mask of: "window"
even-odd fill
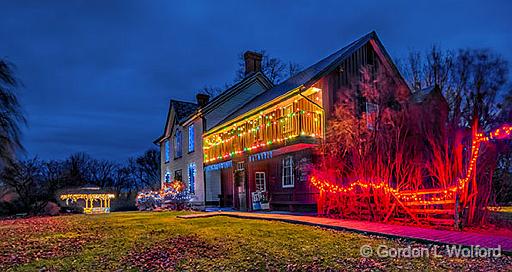
[[[168,139],[166,141],[165,139],[164,145],[165,161],[167,164],[170,160],[170,144]]]
[[[194,150],[194,125],[190,125],[188,128],[188,152],[193,152]]]
[[[171,176],[170,172],[167,171],[164,178],[165,183],[170,183],[171,181]]]
[[[291,156],[287,156],[289,157],[284,158],[282,162],[282,187],[285,188],[289,188],[294,187],[294,180],[293,161],[293,157]]]
[[[179,130],[177,130],[175,134],[174,141],[174,158],[180,158],[182,155],[182,132]]]
[[[182,181],[182,171],[180,168],[179,170],[175,170],[174,176],[174,180],[177,180]]]
[[[256,172],[255,175],[255,177],[256,191],[263,192],[267,191],[266,190],[265,172]]]
[[[196,168],[196,164],[194,163],[190,163],[188,167],[188,178],[189,188],[189,192],[193,194],[195,193],[195,184]]]
[[[375,125],[376,117],[377,114],[379,109],[378,105],[374,103],[366,102],[366,115],[367,127],[370,129],[375,129]]]

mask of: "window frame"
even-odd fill
[[[188,185],[189,193],[191,194],[195,194],[196,177],[197,167],[196,169],[196,164],[194,161],[193,163],[189,163],[187,169],[188,167]],[[192,176],[191,173],[191,168],[192,170]]]
[[[168,171],[167,170],[164,176],[164,183],[170,183],[171,181],[171,173]]]
[[[176,130],[174,137],[174,159],[176,159],[181,158],[183,154],[182,141],[182,134],[181,130]]]
[[[293,161],[293,156],[286,156],[282,161],[282,188],[294,188],[295,180],[294,181]],[[286,175],[286,168],[289,168],[289,171],[290,175]],[[288,177],[290,182],[289,184],[285,184],[285,182]],[[287,165],[286,163],[288,160],[289,164]]]
[[[379,111],[379,106],[378,104],[366,101],[365,104],[366,123],[368,129],[373,130],[375,129],[375,123],[370,121],[370,115],[373,114],[377,115]],[[370,110],[371,108],[371,112]]]
[[[188,126],[188,153],[191,153],[195,151],[195,137],[194,124],[192,124]]]
[[[255,172],[255,181],[256,191],[262,192],[266,192],[267,191],[266,184],[266,173],[261,171],[257,172]],[[261,175],[262,173],[263,177],[263,190],[259,190],[258,181],[258,177],[259,173]]]
[[[164,159],[165,163],[169,163],[170,161],[170,156],[171,158],[170,153],[171,153],[170,148],[171,150],[170,145],[170,140],[168,139],[167,138],[164,142]]]
[[[182,169],[178,169],[174,171],[174,180],[184,181],[183,180],[183,176]],[[178,174],[179,174],[180,179],[177,178]]]

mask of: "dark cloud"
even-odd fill
[[[44,158],[62,158],[73,152],[87,152],[94,156],[119,160],[144,151],[161,132],[170,97],[194,101],[194,92],[206,85],[220,86],[232,81],[238,65],[238,54],[247,49],[265,49],[272,55],[297,62],[306,67],[371,30],[376,30],[393,57],[404,57],[410,48],[423,50],[435,43],[447,49],[474,47],[492,48],[512,61],[512,33],[509,29],[512,20],[508,13],[512,10],[512,2],[503,0],[491,3],[479,1],[392,1],[353,1],[260,1],[249,3],[242,1],[1,1],[2,15],[0,19],[0,57],[6,57],[17,65],[18,76],[23,81],[22,100],[31,125],[25,131],[24,142],[30,155],[38,155]]]

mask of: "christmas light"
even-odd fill
[[[136,205],[139,209],[148,208],[147,206],[153,207],[160,207],[168,202],[173,203],[187,202],[187,201],[191,200],[191,197],[189,189],[183,181],[175,180],[169,183],[164,183],[162,189],[158,191],[143,191],[138,193],[136,197]]]
[[[278,105],[267,110],[261,110],[254,114],[248,114],[243,120],[227,126],[214,134],[204,135],[203,142],[204,160],[205,164],[213,163],[222,160],[228,160],[245,153],[250,154],[262,151],[277,144],[281,145],[287,141],[293,140],[299,137],[321,138],[323,134],[323,123],[318,120],[323,120],[323,116],[317,105],[308,100],[320,101],[321,93],[318,88],[311,88],[307,93],[307,100],[304,96],[297,95]]]
[[[66,201],[66,205],[69,205],[69,201],[76,202],[81,199],[85,201],[85,206],[83,210],[85,214],[98,213],[110,213],[110,201],[115,198],[115,194],[111,194],[93,193],[89,194],[81,193],[76,194],[66,194],[60,195],[60,199]],[[100,207],[94,207],[94,203],[99,200]]]
[[[458,182],[453,186],[444,189],[430,190],[428,194],[422,194],[421,191],[411,192],[401,192],[389,186],[389,184],[382,180],[376,182],[367,180],[357,180],[350,183],[346,186],[339,185],[331,183],[325,179],[313,176],[310,177],[311,184],[320,191],[335,194],[346,194],[352,192],[357,188],[366,189],[364,190],[373,189],[382,190],[387,193],[402,201],[415,201],[423,205],[435,204],[439,201],[450,199],[454,199],[455,193],[465,188],[472,177],[478,157],[481,143],[484,143],[494,139],[506,139],[511,137],[512,133],[512,126],[507,124],[493,131],[487,136],[481,133],[476,133],[473,137],[471,149],[471,154],[465,177],[458,180]],[[439,195],[430,198],[426,200],[426,195]]]

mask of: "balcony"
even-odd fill
[[[237,157],[269,150],[299,142],[312,142],[323,137],[324,120],[323,115],[321,89],[311,88],[301,93],[289,96],[289,97],[268,103],[256,111],[251,111],[246,115],[236,118],[234,122],[222,124],[223,128],[216,130],[212,133],[206,134],[203,138],[204,164],[210,164],[232,159]]]

